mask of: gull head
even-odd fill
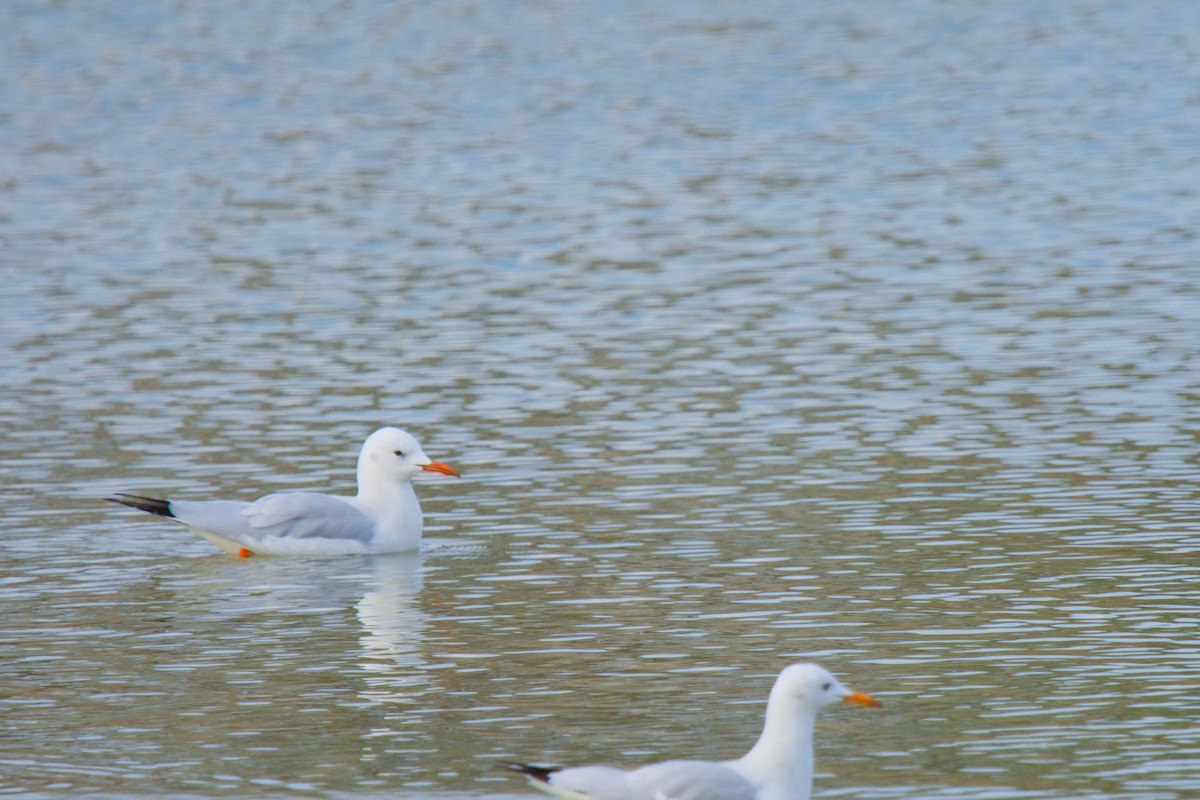
[[[457,471],[447,464],[430,459],[423,451],[417,439],[405,431],[395,427],[384,427],[371,434],[365,442],[360,453],[358,464],[360,479],[366,474],[401,483],[409,481],[422,470],[458,477]]]
[[[778,696],[781,702],[796,704],[797,708],[814,715],[822,709],[838,701],[849,702],[867,706],[880,706],[879,702],[869,695],[847,689],[828,671],[816,664],[805,663],[791,665],[781,672],[771,693],[772,699]]]

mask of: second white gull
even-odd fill
[[[508,768],[525,774],[533,786],[565,800],[808,800],[811,793],[813,765],[812,737],[817,713],[834,702],[843,701],[874,707],[881,704],[865,693],[850,691],[825,669],[812,663],[790,665],[780,673],[769,695],[763,732],[754,746],[744,757],[730,761],[669,760],[629,770],[603,766],[585,766],[558,770],[516,763]]]

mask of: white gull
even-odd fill
[[[251,555],[338,555],[413,551],[419,547],[423,523],[421,509],[410,480],[424,470],[458,477],[452,466],[428,458],[415,437],[400,429],[386,426],[372,433],[363,444],[357,464],[358,493],[353,498],[312,492],[285,492],[269,494],[253,502],[222,500],[167,500],[120,493],[106,500],[145,511],[182,524],[228,553],[244,557]]]
[[[566,800],[808,800],[811,792],[813,765],[812,737],[816,716],[824,708],[839,700],[870,706],[880,705],[872,696],[846,689],[832,674],[816,664],[794,664],[781,671],[769,695],[764,728],[755,746],[742,758],[724,762],[673,760],[652,764],[628,771],[606,766],[587,766],[556,770],[521,764],[508,766],[524,774],[535,787]]]

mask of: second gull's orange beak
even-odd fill
[[[843,702],[849,702],[871,707],[877,707],[882,706],[880,702],[871,696],[862,692],[855,691],[842,697]]]

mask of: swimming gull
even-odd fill
[[[769,695],[763,732],[754,747],[742,758],[730,761],[669,760],[627,771],[607,766],[586,766],[558,770],[516,763],[508,767],[525,775],[533,786],[565,800],[809,800],[813,768],[812,736],[816,717],[821,710],[839,700],[870,706],[881,705],[871,696],[845,688],[832,674],[816,664],[794,664],[781,671]]]
[[[119,493],[105,500],[145,511],[182,524],[228,553],[243,557],[256,554],[273,555],[333,555],[413,551],[419,547],[422,530],[422,512],[410,480],[422,470],[458,477],[456,469],[427,457],[415,437],[399,428],[384,427],[371,434],[362,446],[357,465],[358,494],[353,498],[312,492],[285,492],[269,494],[253,502],[222,500],[166,500]]]

